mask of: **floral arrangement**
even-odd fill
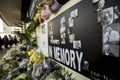
[[[34,51],[33,49],[29,51],[28,54],[30,58],[29,59],[30,61],[34,63],[39,63],[37,62],[43,61],[44,56],[43,55],[41,51],[40,49],[39,51],[39,49],[35,51],[35,49]]]
[[[17,47],[14,47],[7,51],[7,52],[0,61],[0,79],[5,80],[11,80],[9,79],[13,80],[13,78],[14,78],[22,73],[26,72],[26,71],[28,60],[26,57],[27,56],[23,56],[26,54],[22,51],[20,51],[20,46],[15,46]],[[24,69],[22,72],[21,69]]]
[[[38,79],[47,80],[52,80],[50,79],[59,80],[76,80],[73,78],[71,78],[72,73],[71,73],[64,68],[59,65],[53,60],[50,59],[42,54],[42,51],[39,49],[35,49],[35,48],[28,51],[27,56],[28,56],[27,58],[23,56],[23,54],[18,51],[20,50],[12,50],[14,49],[9,50],[2,60],[0,60],[0,79],[7,80],[11,79],[12,80],[32,80],[36,79],[36,76],[40,78]],[[32,77],[30,76],[32,73]],[[13,54],[14,52],[14,56]],[[33,67],[33,71],[32,69]]]
[[[44,21],[48,19],[51,15],[52,13],[56,13],[61,7],[63,5],[69,1],[70,0],[41,0],[37,6],[35,7],[36,9],[36,13],[34,17],[34,21],[40,20],[39,21],[40,23],[44,23]]]
[[[70,71],[64,70],[66,69],[58,64],[57,64],[54,66],[55,70],[46,77],[46,80],[52,80],[50,79],[55,80],[76,80],[76,79],[71,77],[72,75],[72,73],[68,72]]]

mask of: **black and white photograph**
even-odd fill
[[[120,16],[120,12],[118,8],[118,6],[113,6],[115,7],[109,7],[101,11],[101,12],[98,19],[99,19],[100,23],[101,21],[102,28],[103,32],[102,30],[103,40],[103,55],[110,56],[119,57],[119,52],[120,38],[120,24],[119,20]]]
[[[103,55],[110,56],[119,57],[119,51],[120,37],[120,23],[116,23],[118,24],[109,25],[111,26],[106,27],[103,33]]]
[[[72,43],[73,43],[74,40],[75,42],[75,34],[70,34],[69,37],[69,42]]]
[[[60,27],[60,32],[61,34],[66,32],[66,27]]]
[[[75,15],[75,17],[77,17],[79,13],[78,10],[79,9],[75,9],[74,11]]]
[[[65,44],[65,38],[61,38],[61,44]]]
[[[60,34],[61,40],[61,44],[65,44],[66,32],[65,19],[65,17],[62,17],[60,20]]]
[[[66,27],[61,26],[60,29],[60,34],[61,40],[61,44],[65,44],[66,32]]]
[[[114,9],[114,19],[116,23],[116,20],[120,18],[120,11],[118,7],[119,6],[115,6]]]
[[[74,17],[70,17],[72,18],[69,18],[69,27],[73,27],[74,25]]]
[[[70,35],[72,33],[72,29],[71,28],[67,28],[67,35]]]
[[[74,17],[74,18],[78,16],[78,9],[76,9],[70,12],[70,18]]]
[[[66,33],[61,33],[61,44],[65,44]]]
[[[75,23],[74,19],[76,19],[74,18],[78,16],[78,9],[76,9],[70,12],[69,24],[69,27],[74,27]]]
[[[70,18],[75,17],[75,11],[74,10],[70,12]]]
[[[81,47],[81,41],[79,40],[75,40],[77,41],[73,41],[73,48],[76,49],[80,49]]]
[[[65,24],[65,17],[62,17],[60,20],[60,21],[61,26],[59,27],[66,27]]]
[[[113,23],[114,15],[113,7],[108,7],[110,8],[107,8],[99,12],[98,13],[98,22],[101,22],[101,25],[105,27],[112,24]]]
[[[97,11],[98,11],[102,10],[105,4],[105,0],[99,0],[98,4],[98,8]]]
[[[104,0],[92,0],[92,1],[94,8],[95,12],[97,12],[102,11],[105,6],[106,1]]]

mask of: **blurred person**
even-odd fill
[[[11,48],[12,48],[13,42],[13,37],[10,35],[8,35],[8,44],[10,47]]]
[[[13,44],[17,45],[18,41],[17,37],[15,35],[13,39]]]
[[[113,30],[111,26],[107,26],[109,27],[106,27],[106,31],[103,37],[103,46],[104,44],[103,48],[106,56],[107,55],[113,55],[117,57],[119,57],[119,48],[120,36],[118,32],[114,30]]]
[[[7,35],[4,35],[3,40],[5,48],[8,49],[8,39]]]

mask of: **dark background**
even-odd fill
[[[110,56],[106,56],[102,55],[102,26],[98,23],[97,22],[97,14],[94,9],[94,7],[92,3],[92,0],[82,0],[82,1],[70,8],[52,20],[48,23],[48,28],[50,23],[53,23],[53,31],[54,39],[56,39],[60,40],[60,19],[65,16],[65,24],[67,28],[69,27],[68,20],[70,16],[70,12],[76,9],[78,9],[79,13],[77,17],[75,19],[75,23],[74,27],[71,28],[71,32],[75,34],[75,40],[81,40],[82,46],[82,48],[80,49],[73,49],[73,45],[68,42],[68,36],[66,39],[66,44],[56,45],[58,44],[51,44],[50,41],[50,37],[49,32],[50,34],[50,29],[47,31],[49,31],[48,33],[49,45],[52,46],[57,46],[63,48],[71,49],[73,50],[82,51],[83,53],[82,66],[84,66],[83,63],[83,61],[88,61],[89,63],[89,70],[84,70],[82,69],[80,73],[89,78],[94,79],[90,76],[94,76],[91,74],[91,70],[92,71],[96,73],[98,73],[101,75],[97,78],[101,78],[99,79],[103,80],[103,75],[107,76],[109,79],[118,80],[119,80],[120,73],[119,72],[119,58],[114,57]],[[115,3],[113,4],[117,4],[119,3]],[[76,71],[78,72],[77,69]],[[111,2],[110,4],[112,4]]]

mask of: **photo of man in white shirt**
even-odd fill
[[[113,30],[111,26],[107,26],[109,27],[106,27],[106,31],[104,35],[103,36],[103,51],[105,55],[111,55],[117,57],[119,57],[119,48],[120,36],[118,31],[114,30]]]

